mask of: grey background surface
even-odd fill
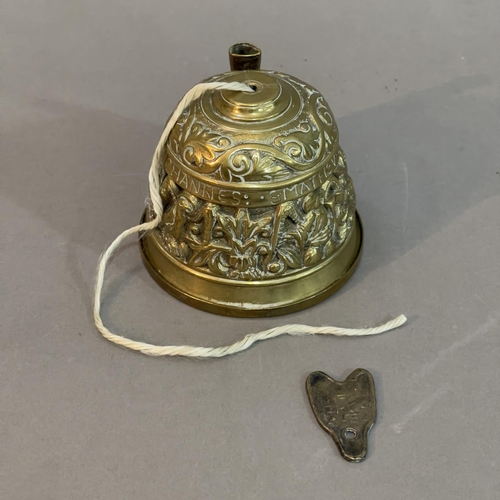
[[[1,65],[2,105],[2,312],[0,346],[0,498],[8,500],[238,499],[498,499],[499,486],[500,392],[500,109],[499,4],[497,0],[270,1],[8,1],[3,2]],[[402,312],[411,319],[405,328],[377,337],[353,339],[284,337],[256,345],[244,354],[209,362],[175,359],[153,359],[118,348],[102,339],[92,325],[91,298],[97,258],[114,236],[139,220],[147,191],[146,172],[165,119],[185,91],[201,79],[228,70],[226,50],[235,41],[250,41],[263,48],[263,68],[283,70],[311,83],[323,93],[335,112],[366,231],[365,252],[357,273],[340,293],[313,309],[278,319],[226,319],[191,309],[165,294],[147,275],[133,241],[113,261],[105,296],[104,319],[117,332],[150,342],[214,345],[232,342],[247,333],[287,323],[326,324],[355,327],[379,324]],[[369,459],[358,465],[342,461],[332,441],[317,425],[307,402],[304,383],[309,372],[320,369],[339,379],[360,366],[373,372],[378,390],[379,418],[371,434]]]

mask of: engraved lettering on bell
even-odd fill
[[[287,201],[288,192],[284,190],[279,206],[259,209],[231,207],[244,198],[239,191],[217,191],[216,204],[198,198],[201,191],[210,196],[208,191],[192,182],[190,186],[183,177],[176,182],[167,176],[162,185],[161,192],[165,205],[163,220],[157,231],[161,243],[170,254],[183,263],[192,266],[205,273],[243,280],[259,280],[292,273],[297,269],[313,265],[329,257],[344,243],[352,227],[355,214],[352,184],[343,167],[338,167],[343,164],[338,161],[336,172],[323,178],[323,185],[311,191],[308,185],[304,186],[305,196],[292,201]],[[304,193],[295,184],[291,189],[298,196]],[[195,194],[189,193],[188,186]],[[185,183],[186,189],[180,187]]]
[[[322,372],[314,372],[309,375],[306,382],[306,387],[309,400],[315,416],[320,425],[335,441],[343,458],[352,462],[359,462],[366,458],[368,434],[376,419],[376,402],[374,381],[372,376],[366,369],[356,369],[343,381],[337,381]]]
[[[354,272],[360,257],[362,242],[362,228],[355,206],[355,193],[338,140],[338,130],[333,115],[324,98],[316,89],[293,77],[279,72],[252,69],[214,76],[206,81],[245,82],[257,90],[252,93],[225,90],[205,93],[186,109],[174,127],[162,152],[164,171],[161,193],[165,208],[162,223],[141,240],[141,248],[146,266],[155,279],[175,296],[193,305],[214,312],[239,316],[275,315],[298,310],[318,302],[338,289]],[[236,58],[255,54],[245,43],[245,54],[239,54],[241,47],[229,52]],[[151,219],[152,213],[149,207],[144,214],[145,221]]]

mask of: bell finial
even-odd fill
[[[243,42],[232,45],[229,50],[230,67],[232,71],[257,70],[260,70],[261,56],[261,50],[252,44]]]

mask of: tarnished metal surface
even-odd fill
[[[372,375],[365,369],[356,369],[343,381],[337,381],[322,372],[314,372],[309,375],[306,382],[306,387],[309,400],[315,416],[322,428],[331,435],[337,445],[342,456],[347,460],[353,462],[360,462],[367,456],[368,434],[376,419],[376,402],[374,381]]]

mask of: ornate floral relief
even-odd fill
[[[298,128],[286,134],[279,136],[274,139],[274,145],[278,147],[285,154],[296,161],[309,165],[313,162],[317,161],[319,156],[322,151],[323,137],[315,123],[311,121],[301,122]]]
[[[224,133],[222,128],[214,124],[199,111],[195,104],[183,114],[170,134],[169,143],[173,152],[182,163],[189,165],[198,172],[222,181],[253,182],[283,179],[308,169],[330,153],[337,143],[337,131],[335,121],[321,94],[306,85],[288,78],[293,85],[300,90],[301,111],[295,123],[284,124],[288,129],[269,130],[263,133],[265,140],[261,142],[249,140],[248,133],[239,139],[237,134]]]
[[[155,232],[161,245],[177,261],[208,275],[246,281],[263,280],[290,275],[310,266],[314,266],[331,256],[345,243],[352,230],[355,214],[355,196],[351,180],[347,172],[344,154],[338,145],[338,130],[331,111],[319,92],[303,83],[283,74],[276,74],[295,88],[298,97],[292,102],[296,109],[287,123],[269,120],[269,130],[231,129],[214,123],[196,102],[182,114],[171,133],[162,156],[167,173],[160,189],[165,208],[162,222]],[[322,167],[305,181],[292,185],[288,182],[281,188],[270,187],[269,192],[238,189],[245,182],[263,183],[288,179],[321,163]],[[213,181],[233,182],[230,188]],[[266,200],[252,206],[252,195],[257,200]],[[188,169],[203,175],[191,177]],[[175,163],[182,163],[186,168],[181,168]],[[199,177],[206,177],[206,184]]]
[[[162,245],[175,259],[208,274],[240,280],[260,280],[290,274],[299,269],[317,264],[335,252],[346,240],[353,226],[355,210],[355,197],[351,181],[344,166],[337,165],[335,172],[321,186],[304,197],[272,207],[260,208],[234,208],[208,202],[200,199],[178,186],[167,176],[160,187],[165,206],[162,222],[156,231]]]
[[[330,126],[334,125],[334,121],[333,116],[331,112],[325,102],[324,98],[320,95],[318,95],[315,102],[315,107],[316,113],[319,118],[325,125]]]

